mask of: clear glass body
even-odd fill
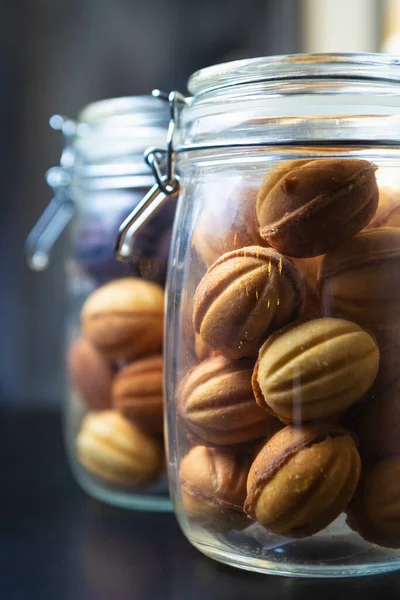
[[[181,112],[177,164],[181,186],[174,229],[167,294],[166,357],[166,390],[169,480],[177,518],[187,538],[205,554],[227,564],[261,572],[297,576],[330,577],[360,576],[400,568],[400,414],[398,406],[400,287],[398,271],[400,254],[400,153],[396,140],[400,140],[397,63],[387,59],[379,68],[390,71],[392,81],[374,82],[375,56],[301,57],[250,60],[214,67],[194,75],[188,84],[195,97]],[[373,143],[370,132],[379,130],[379,138]],[[284,73],[279,81],[274,80],[280,68]]]
[[[89,494],[112,505],[141,510],[171,510],[165,468],[162,413],[163,373],[162,338],[164,314],[164,288],[174,209],[173,202],[166,205],[137,238],[131,261],[119,263],[114,256],[114,247],[119,226],[153,184],[151,174],[143,161],[143,151],[149,144],[165,142],[167,113],[165,104],[152,99],[132,98],[97,103],[82,111],[71,153],[72,158],[70,194],[76,204],[76,214],[70,230],[70,249],[66,264],[68,293],[66,362],[68,375],[65,408],[65,440],[72,470],[78,481]]]

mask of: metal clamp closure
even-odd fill
[[[54,167],[46,173],[46,181],[53,190],[54,196],[35,225],[28,236],[25,245],[25,254],[28,265],[32,270],[39,271],[45,270],[49,264],[50,251],[55,242],[70,222],[75,212],[75,205],[69,196],[67,189],[69,182],[69,176],[62,167]]]
[[[128,259],[131,255],[135,237],[146,224],[158,211],[167,199],[179,193],[179,179],[175,169],[175,156],[173,144],[173,139],[177,118],[177,112],[180,105],[188,101],[183,95],[176,91],[167,94],[158,90],[153,90],[152,95],[169,102],[170,116],[167,137],[167,143],[166,148],[149,148],[144,155],[145,160],[152,170],[156,183],[120,226],[115,247],[115,255],[118,260]]]
[[[73,163],[72,141],[76,131],[76,125],[74,121],[55,114],[50,120],[50,125],[53,129],[62,131],[65,143],[60,162],[62,166],[50,168],[46,173],[45,178],[48,185],[53,190],[54,196],[28,236],[25,245],[25,254],[28,265],[32,270],[41,271],[48,267],[50,251],[53,245],[74,216],[75,210],[75,205],[69,194],[68,189],[71,179],[69,170]]]

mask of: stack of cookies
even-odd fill
[[[69,349],[69,372],[72,383],[87,411],[82,421],[76,442],[78,459],[84,468],[93,476],[106,484],[123,488],[146,485],[154,481],[160,473],[164,464],[164,456],[162,436],[163,426],[162,395],[163,360],[161,354],[163,331],[164,307],[164,292],[160,286],[137,278],[129,277],[110,282],[98,288],[87,298],[81,313],[81,336],[72,343]]]
[[[187,516],[201,526],[216,531],[247,527],[254,520],[271,533],[299,539],[320,532],[345,511],[348,525],[369,541],[388,547],[400,547],[400,404],[397,398],[400,338],[400,230],[396,221],[399,205],[387,190],[378,190],[375,165],[362,159],[325,158],[281,161],[265,177],[260,189],[243,188],[226,208],[225,222],[231,225],[219,231],[205,209],[200,216],[193,238],[194,249],[208,268],[197,287],[192,304],[192,335],[198,362],[183,376],[178,389],[178,424],[182,436],[192,445],[180,462],[181,495]]]

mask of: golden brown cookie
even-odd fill
[[[300,318],[305,318],[319,315],[321,312],[321,305],[318,288],[318,275],[322,256],[316,256],[318,257],[304,258],[293,258],[292,261],[298,269],[305,282],[305,297],[300,315]]]
[[[276,434],[260,451],[250,469],[247,484],[247,498],[244,506],[245,512],[272,533],[294,538],[303,538],[314,534],[323,529],[336,519],[347,507],[357,486],[361,470],[361,461],[353,440],[345,431],[328,426],[295,428],[287,427]]]
[[[162,433],[163,429],[163,359],[161,355],[157,355],[139,360],[127,365],[117,373],[113,381],[112,394],[113,406],[117,409],[127,418],[133,421],[143,430],[149,433]]]
[[[400,227],[400,194],[399,190],[392,190],[389,188],[379,188],[379,204],[375,215],[368,225],[366,229],[381,227]]]
[[[330,315],[341,315],[357,322],[366,327],[374,329],[378,327],[400,324],[400,229],[383,227],[363,232],[324,257],[321,266],[319,278],[320,292],[324,313]]]
[[[347,522],[349,526],[360,534],[363,538],[372,543],[391,548],[400,548],[400,456],[396,455],[380,459],[374,464],[363,471],[357,490],[347,512]]]
[[[146,435],[117,411],[113,410],[108,410],[89,414],[82,420],[81,429],[76,439],[78,459],[88,472],[110,484],[125,486],[143,485],[152,482],[160,471],[163,463],[163,453],[161,445],[150,437]]]
[[[256,355],[259,347],[269,333],[296,318],[300,311],[304,297],[304,283],[293,263],[272,249],[252,246],[225,254],[212,265],[201,281],[195,293],[193,317],[194,328],[207,346],[232,359]]]
[[[72,383],[89,409],[94,410],[108,409],[111,405],[111,388],[113,372],[111,366],[97,350],[91,342],[83,337],[79,337],[69,346],[67,358],[69,375]]]
[[[194,343],[195,349],[195,353],[198,359],[201,361],[209,357],[211,353],[211,351],[209,347],[205,344],[199,334],[195,334],[195,339]]]
[[[391,386],[387,386],[384,391],[377,392],[367,399],[355,421],[354,428],[358,436],[361,455],[363,459],[367,459],[376,458],[393,454],[400,454],[400,376]]]
[[[180,479],[182,499],[185,510],[188,517],[203,526],[216,530],[224,531],[237,528],[241,529],[251,522],[243,512],[243,506],[246,496],[246,483],[251,461],[251,456],[228,452],[223,452],[214,448],[202,446],[196,446],[181,460],[180,471]]]
[[[164,294],[162,288],[156,284],[132,277],[116,280],[106,284],[93,292],[86,301],[83,307],[81,316],[82,328],[85,335],[108,360],[131,360],[160,351],[162,343],[164,307]]]
[[[274,334],[261,347],[253,376],[253,387],[258,404],[270,411],[282,421],[286,423],[297,423],[333,417],[342,413],[364,396],[373,383],[378,371],[379,361],[379,350],[373,337],[354,323],[343,319],[325,318],[317,318],[293,324]]]
[[[391,325],[374,329],[374,336],[379,348],[380,354],[380,361],[378,374],[371,392],[379,396],[387,390],[396,380],[400,379],[400,324]]]
[[[257,189],[243,186],[239,186],[232,192],[232,197],[226,200],[217,197],[208,200],[204,206],[193,235],[193,243],[197,252],[207,266],[211,266],[219,257],[227,252],[251,245],[267,245],[259,235],[255,209],[257,194]]]
[[[298,269],[300,273],[304,278],[312,290],[316,292],[318,285],[318,275],[321,263],[323,256],[315,256],[317,257],[303,258],[293,258],[292,261]]]
[[[244,359],[232,361],[220,356],[215,356],[205,360],[190,372],[180,387],[178,401],[178,411],[188,430],[204,443],[217,446],[224,445],[229,446],[251,441],[267,436],[272,426],[273,417],[264,410],[258,406],[255,400],[251,383],[254,361],[250,359]]]
[[[321,255],[337,247],[360,231],[372,219],[378,204],[378,188],[375,176],[376,166],[366,160],[354,159],[336,159],[330,158],[305,161],[286,161],[277,165],[274,171],[267,175],[257,197],[256,213],[261,237],[273,247],[284,254],[295,257],[308,257]]]

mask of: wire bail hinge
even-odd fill
[[[28,265],[32,270],[39,271],[45,270],[49,264],[50,252],[53,245],[70,222],[75,212],[75,205],[69,195],[67,188],[70,182],[70,177],[66,170],[62,167],[54,167],[48,170],[45,177],[48,184],[53,190],[54,196],[33,228],[27,238],[25,245],[25,254]]]
[[[70,222],[75,212],[75,206],[73,201],[70,197],[68,188],[71,182],[71,170],[74,160],[74,155],[72,147],[77,125],[75,121],[59,115],[53,115],[49,122],[53,130],[60,131],[64,138],[64,145],[59,166],[50,168],[45,175],[46,182],[53,191],[53,197],[27,238],[25,245],[25,254],[28,265],[32,270],[41,271],[48,267],[51,248],[62,232]]]
[[[187,99],[177,91],[172,91],[169,95],[159,90],[153,90],[152,96],[168,101],[170,113],[166,148],[149,148],[144,155],[144,160],[152,170],[156,183],[120,226],[115,247],[115,255],[118,260],[128,259],[131,255],[135,237],[146,224],[158,211],[167,199],[179,193],[179,179],[175,170],[175,157],[173,145],[173,138],[176,124],[179,105],[186,103]]]

